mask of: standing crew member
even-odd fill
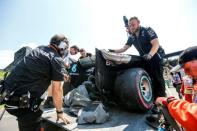
[[[121,53],[124,52],[133,45],[134,45],[138,52],[139,52],[140,56],[143,56],[147,63],[147,69],[150,75],[153,79],[153,84],[154,88],[153,89],[155,96],[155,98],[159,96],[166,96],[165,91],[165,85],[163,77],[163,70],[162,61],[162,57],[164,54],[164,50],[160,47],[157,35],[153,29],[149,27],[145,28],[145,27],[140,26],[140,22],[138,18],[136,17],[131,17],[128,24],[129,27],[128,28],[130,35],[127,41],[127,42],[122,48],[114,50],[113,49],[109,49],[109,51],[117,53]]]
[[[68,119],[64,116],[62,105],[63,102],[62,97],[62,86],[64,78],[65,72],[65,68],[63,62],[62,56],[68,51],[68,41],[66,37],[61,34],[57,34],[52,37],[50,41],[50,46],[42,46],[38,47],[34,50],[28,55],[24,57],[23,61],[20,62],[14,69],[6,79],[4,85],[6,89],[14,93],[11,93],[8,100],[5,100],[5,109],[11,114],[17,117],[19,129],[21,131],[36,131],[40,130],[41,125],[41,119],[42,111],[38,108],[42,100],[41,97],[47,89],[52,80],[52,93],[55,107],[56,107],[57,116],[57,120],[61,119],[65,124],[70,123]]]

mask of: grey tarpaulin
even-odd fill
[[[86,89],[85,85],[81,85],[77,87],[79,88],[74,89],[67,94],[64,98],[64,101],[66,105],[70,107],[70,112],[78,116],[78,124],[93,123],[103,123],[108,120],[109,116],[109,114],[104,108],[103,104],[100,102],[92,102],[89,98],[88,93]]]
[[[104,108],[103,104],[99,102],[91,102],[93,103],[89,104],[85,107],[79,110],[78,115],[78,124],[93,123],[102,123],[106,122],[109,118],[109,113],[107,112],[106,111]]]
[[[89,98],[88,93],[84,85],[80,85],[80,86],[77,87],[79,88],[74,89],[67,94],[64,98],[64,101],[65,105],[70,107],[70,112],[76,115],[77,115],[79,109],[81,109],[83,107],[88,106],[86,105],[92,101]]]

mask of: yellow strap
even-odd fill
[[[184,90],[184,94],[192,94],[193,93],[193,89],[191,88],[187,88]]]

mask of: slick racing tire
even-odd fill
[[[152,107],[153,103],[153,97],[151,80],[149,76],[145,70],[141,68],[131,68],[133,69],[123,70],[125,71],[120,71],[116,78],[114,90],[114,94],[123,106],[130,111],[144,112],[148,110]]]

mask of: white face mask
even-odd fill
[[[60,48],[60,54],[63,58],[64,57],[68,54],[68,44],[66,43],[67,42],[61,41],[59,45],[58,46],[59,50]]]
[[[68,46],[66,42],[63,41],[62,40],[58,46],[59,49],[64,49],[62,50],[68,49]]]

